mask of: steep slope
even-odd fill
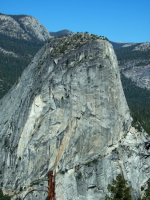
[[[13,195],[12,199],[23,198],[29,191],[28,199],[39,199],[44,200],[47,195],[45,187],[47,184],[47,175],[49,175],[49,199],[55,195],[56,199],[63,200],[91,200],[104,199],[107,192],[107,186],[118,174],[122,173],[132,188],[132,194],[135,200],[140,196],[140,192],[141,186],[145,184],[149,178],[149,156],[146,157],[148,149],[145,145],[148,140],[145,131],[139,132],[134,128],[130,126],[132,122],[121,84],[117,61],[112,46],[105,38],[83,33],[79,33],[65,37],[50,40],[36,55],[29,66],[25,70],[18,83],[11,90],[0,102],[0,146],[1,152],[0,157],[1,173],[2,171],[1,184],[5,193]],[[38,189],[41,191],[33,191]]]
[[[11,87],[18,79],[25,67],[28,65],[35,54],[45,43],[47,40],[51,38],[48,31],[38,22],[38,20],[33,17],[25,15],[8,15],[0,14],[0,27],[1,25],[0,32],[0,98],[4,96]]]

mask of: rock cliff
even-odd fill
[[[103,200],[108,192],[106,187],[118,174],[122,173],[132,188],[132,193],[134,200],[140,196],[141,188],[146,183],[150,176],[149,171],[149,162],[148,149],[146,145],[148,141],[148,136],[144,131],[138,132],[135,128],[131,126],[132,121],[122,88],[117,60],[111,45],[105,38],[85,33],[78,33],[63,38],[51,39],[36,55],[30,64],[26,69],[18,82],[0,102],[0,146],[1,152],[0,157],[1,173],[1,185],[5,193],[12,195],[14,200],[20,197],[34,200],[38,199],[45,200],[47,195],[47,186],[50,186],[52,191],[49,191],[49,200],[54,196],[58,200]]]

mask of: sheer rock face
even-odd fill
[[[0,102],[0,147],[1,149],[0,160],[1,169],[2,173],[1,182],[3,182],[3,191],[8,194],[13,194],[15,199],[19,196],[24,197],[29,190],[36,188],[42,190],[47,186],[47,181],[39,182],[46,178],[49,171],[55,171],[55,195],[57,200],[91,200],[104,199],[107,192],[107,185],[120,173],[122,173],[133,189],[133,196],[135,200],[139,196],[141,186],[145,184],[149,177],[148,159],[143,156],[148,154],[144,144],[148,139],[146,133],[142,132],[137,132],[131,125],[131,119],[126,101],[122,89],[116,56],[110,43],[102,38],[96,39],[93,35],[87,34],[77,34],[57,39],[53,39],[40,50],[26,69],[18,82],[4,98]],[[44,200],[47,194],[41,191],[28,195],[27,199],[39,199]]]
[[[41,42],[46,41],[50,38],[50,34],[49,33],[45,28],[44,26],[40,24],[38,20],[31,16],[23,15],[6,15],[0,14],[0,22],[1,26],[0,33],[17,39],[22,39],[31,41],[33,38]]]

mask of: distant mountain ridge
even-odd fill
[[[10,15],[0,14],[0,27],[1,25],[0,33],[16,39],[21,39],[25,40],[30,41],[36,40],[41,42],[46,41],[51,37],[47,29],[35,18],[31,16],[25,15]]]
[[[114,42],[110,41],[113,46],[114,49],[116,49],[120,48],[134,45],[136,43],[130,43],[118,42]]]
[[[65,36],[74,34],[72,31],[65,29],[63,30],[62,30],[55,32],[50,32],[50,35],[56,37]]]

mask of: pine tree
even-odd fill
[[[3,195],[3,193],[1,189],[0,190],[0,200],[10,200],[12,198],[8,196],[7,195]]]
[[[109,197],[107,194],[105,200],[132,200],[131,194],[131,190],[129,186],[128,188],[127,184],[126,186],[127,182],[122,175],[118,175],[116,178],[116,180],[113,180],[112,185],[109,184],[108,187],[108,191],[111,193]]]

